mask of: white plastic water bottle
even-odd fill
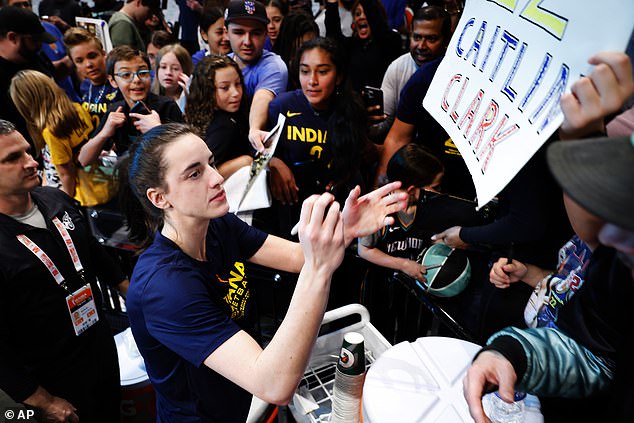
[[[526,393],[520,392],[515,392],[514,397],[514,403],[508,403],[501,399],[497,390],[490,398],[490,413],[489,417],[493,423],[520,423],[524,422],[524,413]]]

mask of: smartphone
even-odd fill
[[[383,93],[381,89],[369,86],[365,86],[362,91],[362,95],[366,108],[379,105],[379,109],[373,110],[368,114],[372,115],[381,116],[385,113],[384,112]]]
[[[130,113],[134,113],[146,115],[151,113],[150,109],[147,107],[143,101],[138,101],[130,108]]]

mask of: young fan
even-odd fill
[[[91,115],[95,127],[99,126],[101,120],[105,115],[110,104],[121,99],[119,91],[108,82],[108,76],[106,70],[106,54],[100,40],[84,28],[74,27],[66,31],[64,35],[64,41],[69,57],[75,66],[78,76],[82,81],[80,88],[81,104]]]
[[[123,99],[110,105],[106,117],[101,122],[93,139],[81,148],[79,159],[81,163],[85,165],[95,162],[103,150],[114,150],[118,156],[123,155],[132,143],[136,142],[137,138],[154,127],[166,122],[183,122],[182,113],[177,105],[173,100],[161,95],[156,95],[150,92],[151,82],[150,62],[146,54],[127,46],[121,46],[113,49],[107,56],[106,65],[110,84],[118,89]]]
[[[147,46],[146,52],[151,64],[152,76],[154,78],[156,74],[156,58],[160,49],[168,45],[173,44],[178,42],[172,34],[166,31],[162,30],[156,30],[152,32],[150,39]]]
[[[337,195],[348,191],[351,187],[364,181],[362,170],[370,167],[372,148],[367,138],[365,110],[359,97],[350,90],[346,76],[347,60],[335,41],[325,38],[315,38],[302,45],[296,56],[299,81],[301,88],[294,91],[281,94],[272,101],[269,107],[269,122],[274,125],[280,113],[286,116],[286,122],[281,134],[271,167],[270,185],[272,194],[282,207],[279,213],[281,236],[288,236],[299,215],[297,204],[312,194],[328,191]]]
[[[197,129],[214,155],[219,174],[226,178],[242,167],[251,165],[253,150],[248,139],[248,118],[244,98],[244,84],[241,72],[234,61],[225,56],[209,56],[203,58],[195,70],[187,99],[186,114],[186,121]]]
[[[402,184],[400,191],[408,194],[408,207],[394,215],[395,223],[369,236],[360,239],[358,245],[358,255],[379,267],[378,271],[369,272],[365,280],[363,292],[364,302],[371,312],[378,329],[391,341],[397,335],[399,341],[408,336],[416,337],[411,330],[419,316],[406,316],[403,312],[405,299],[408,294],[404,287],[390,282],[393,271],[401,271],[418,281],[424,281],[426,270],[416,259],[422,249],[431,245],[430,232],[420,226],[422,217],[417,211],[422,190],[437,191],[442,180],[444,169],[440,161],[423,147],[416,144],[408,144],[397,151],[388,164],[388,177],[391,181],[400,180]],[[398,328],[398,335],[395,330],[395,321]]]
[[[81,165],[78,160],[79,148],[88,141],[94,128],[90,115],[80,104],[71,102],[62,89],[49,77],[37,71],[27,70],[18,72],[11,81],[10,94],[17,108],[28,123],[29,131],[36,143],[36,149],[43,152],[46,185],[60,187],[65,193],[79,201],[84,206],[92,206],[108,200],[107,194],[100,195],[86,178],[81,178]]]
[[[218,7],[213,7],[204,11],[200,18],[200,35],[207,47],[197,52],[192,56],[192,60],[195,66],[201,61],[203,57],[211,55],[225,55],[231,52],[231,48],[224,19],[224,13],[222,9]]]
[[[174,100],[182,111],[184,111],[187,91],[189,83],[189,78],[193,71],[193,66],[190,54],[185,48],[178,44],[171,44],[160,49],[156,57],[156,76],[153,82],[152,91],[154,94],[163,95]]]
[[[267,25],[267,35],[268,37],[264,47],[268,50],[272,50],[276,43],[280,34],[280,27],[289,11],[289,7],[287,1],[275,0],[265,0],[264,3],[267,16],[269,22]]]

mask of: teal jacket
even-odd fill
[[[574,398],[585,397],[606,391],[614,377],[614,362],[596,355],[556,328],[520,329],[509,327],[495,334],[488,340],[486,349],[496,350],[510,360],[516,370],[518,377],[517,390],[537,395]]]

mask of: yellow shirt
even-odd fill
[[[82,125],[67,138],[59,138],[53,135],[48,128],[44,129],[42,135],[44,140],[49,147],[51,156],[51,162],[56,166],[66,164],[72,162],[77,170],[76,185],[74,198],[79,201],[82,206],[91,206],[104,202],[105,195],[103,191],[105,187],[99,187],[104,184],[109,185],[108,181],[100,181],[95,185],[91,177],[86,178],[86,171],[90,171],[90,165],[82,169],[77,160],[80,146],[90,139],[90,135],[94,128],[90,115],[79,103],[73,103],[74,108],[79,115]]]

